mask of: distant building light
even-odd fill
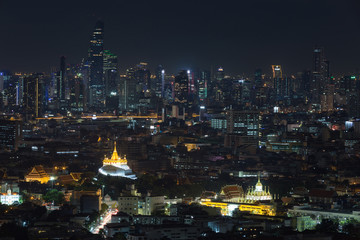
[[[76,154],[80,152],[78,151],[59,151],[55,153],[59,154]]]

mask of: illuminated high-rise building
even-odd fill
[[[182,104],[186,104],[188,100],[189,90],[188,91],[189,84],[187,71],[183,70],[175,77],[174,86],[174,101],[177,103]]]
[[[141,87],[143,91],[150,90],[151,88],[151,75],[150,71],[147,66],[148,64],[144,62],[141,62],[137,65],[135,73],[135,77],[137,81],[137,84]]]
[[[281,97],[282,80],[282,69],[280,65],[272,65],[273,84],[273,85],[275,97],[277,99],[280,95]]]
[[[258,88],[262,87],[262,70],[260,69],[256,69],[254,75],[254,84],[256,88]]]
[[[165,71],[162,65],[159,65],[156,70],[155,87],[155,93],[157,97],[164,97],[165,79]]]
[[[208,91],[208,84],[210,81],[210,72],[208,71],[200,71],[198,75],[197,81],[198,91],[198,96],[200,103],[202,103],[207,99]]]
[[[324,91],[321,95],[320,97],[321,111],[324,112],[329,112],[333,111],[334,95],[335,89],[334,84],[327,84],[327,86],[325,86]]]
[[[225,77],[225,73],[223,68],[221,67],[219,67],[216,71],[215,75],[215,79],[218,81],[220,81],[224,79]]]
[[[7,148],[11,150],[17,150],[22,136],[22,125],[21,121],[15,120],[0,120],[0,145]]]
[[[90,76],[89,88],[90,106],[95,107],[100,107],[104,106],[105,100],[105,94],[103,74],[103,59],[104,51],[103,53],[104,35],[104,24],[102,21],[98,21],[96,24],[90,41],[89,54]]]
[[[281,65],[272,65],[272,70],[273,78],[282,78],[282,74],[283,74],[282,70]]]
[[[127,68],[126,77],[120,79],[120,85],[119,90],[120,88],[119,99],[119,109],[124,111],[127,110],[133,110],[137,108],[138,104],[138,98],[139,96],[137,90],[137,82],[135,78],[135,74],[136,70],[132,68],[128,69]]]
[[[38,117],[41,115],[42,105],[44,101],[43,100],[42,75],[40,74],[35,74],[24,78],[24,84],[23,82],[24,87],[23,94],[23,106],[25,114],[27,120],[34,117]]]
[[[323,92],[324,94],[325,88],[329,82],[329,62],[327,61],[325,57],[324,50],[322,47],[315,47],[313,51],[313,65],[312,78],[310,83],[310,87],[311,97],[312,103],[320,103],[320,97]]]
[[[227,126],[227,135],[225,138],[225,145],[229,146],[233,146],[239,143],[244,144],[248,144],[257,145],[259,140],[260,132],[260,115],[259,111],[251,110],[246,110],[238,109],[240,110],[231,109],[226,112]],[[232,143],[233,141],[238,143]]]
[[[187,70],[188,80],[188,84],[189,84],[188,88],[189,94],[193,95],[195,92],[195,82],[194,77],[195,79],[194,72],[190,70]]]
[[[9,72],[5,71],[4,73],[4,71],[0,73],[0,78],[2,82],[3,90],[1,91],[2,93],[2,104],[1,106],[5,109],[9,110],[13,110],[17,104],[17,94],[19,77]]]
[[[104,60],[103,64],[104,76],[105,82],[106,96],[112,96],[117,95],[118,72],[118,59],[116,55],[107,50],[104,51],[104,56],[103,60]]]
[[[60,67],[59,76],[57,79],[57,96],[58,100],[65,100],[65,91],[66,73],[66,69],[65,58],[63,55],[60,59]]]
[[[84,111],[85,101],[85,95],[86,91],[85,90],[85,86],[82,78],[80,73],[78,73],[74,78],[71,85],[70,92],[70,101],[69,99],[70,106],[72,111]]]

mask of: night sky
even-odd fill
[[[325,47],[325,52],[331,64],[331,72],[348,73],[360,68],[360,4],[353,0],[299,0],[197,1],[178,1],[170,0],[164,1],[78,0],[50,1],[36,0],[32,1],[0,0],[0,69],[8,69],[14,71],[38,72],[43,71],[49,72],[51,67],[58,67],[60,55],[65,55],[69,63],[78,63],[82,58],[87,56],[90,36],[96,21],[101,18],[105,23],[105,47],[118,55],[121,72],[141,61],[149,62],[151,67],[161,64],[170,72],[175,72],[182,68],[195,67],[210,69],[210,66],[222,65],[228,73],[252,73],[258,67],[268,70],[271,64],[282,64],[284,72],[289,74],[312,67],[312,47],[317,44]]]

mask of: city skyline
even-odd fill
[[[273,63],[282,65],[285,73],[291,74],[312,67],[312,50],[316,45],[323,46],[331,65],[331,72],[348,74],[358,71],[359,65],[357,58],[359,34],[355,31],[359,22],[355,10],[358,3],[351,1],[340,4],[334,1],[318,1],[314,3],[310,1],[296,1],[289,3],[282,1],[267,2],[259,0],[251,3],[205,2],[200,1],[176,6],[165,2],[149,3],[140,1],[136,3],[109,2],[97,6],[95,1],[70,3],[55,7],[41,0],[36,3],[24,3],[19,6],[9,1],[0,2],[0,25],[5,33],[0,49],[0,69],[29,72],[49,72],[51,67],[57,67],[59,56],[67,56],[67,63],[78,63],[87,56],[89,41],[95,22],[99,19],[105,22],[104,49],[108,49],[118,56],[121,73],[138,62],[149,62],[151,69],[155,69],[158,64],[162,64],[167,71],[176,74],[179,70],[198,67],[207,69],[222,65],[228,74],[252,74],[257,67],[267,71]]]

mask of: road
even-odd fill
[[[103,229],[105,225],[111,221],[111,217],[112,215],[116,215],[118,211],[117,209],[111,209],[113,210],[109,210],[106,214],[106,215],[102,217],[102,219],[98,225],[91,231],[94,234],[98,234],[101,228],[102,229]]]

